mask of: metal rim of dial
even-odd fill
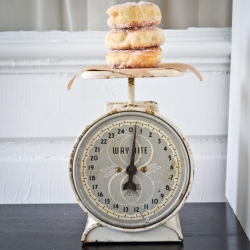
[[[182,134],[180,130],[168,119],[164,117],[158,113],[143,109],[139,108],[130,107],[125,109],[117,109],[110,112],[104,114],[93,121],[90,125],[85,128],[77,139],[71,155],[70,162],[70,178],[72,187],[79,204],[84,211],[93,219],[102,225],[116,230],[132,232],[147,230],[158,226],[163,224],[176,214],[184,204],[190,192],[192,185],[193,181],[194,167],[192,153],[188,144],[185,138]],[[144,224],[140,222],[139,224],[131,228],[124,220],[124,223],[119,222],[115,223],[109,220],[104,219],[105,215],[100,215],[93,210],[93,206],[86,204],[86,199],[82,196],[84,196],[79,188],[79,177],[77,181],[76,175],[80,175],[76,173],[76,155],[77,155],[82,142],[85,141],[86,135],[92,131],[100,122],[106,121],[125,114],[129,114],[128,112],[138,115],[147,116],[162,122],[169,125],[175,132],[177,136],[180,140],[182,144],[185,149],[188,160],[188,177],[186,177],[186,182],[185,187],[182,194],[180,192],[175,198],[173,206],[168,212],[163,213],[163,215],[160,214],[160,218],[161,219],[157,218],[148,224],[145,222]]]

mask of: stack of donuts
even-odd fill
[[[161,12],[158,6],[152,3],[146,2],[140,2],[138,3],[132,2],[113,6],[107,10],[107,14],[111,17],[108,18],[108,26],[113,29],[106,34],[105,41],[105,45],[110,49],[106,54],[106,63],[112,68],[149,68],[156,67],[160,64],[162,57],[162,51],[160,47],[165,41],[165,37],[163,31],[155,26],[161,22]]]

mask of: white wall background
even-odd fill
[[[68,160],[75,138],[88,123],[103,112],[104,105],[109,101],[126,101],[127,93],[127,87],[126,80],[84,80],[77,78],[70,92],[66,89],[67,83],[72,75],[86,65],[99,64],[104,64],[106,48],[103,41],[105,32],[4,32],[0,33],[0,168],[0,203],[69,203],[76,202],[70,187],[68,173]],[[204,81],[200,82],[192,73],[186,73],[184,77],[149,79],[136,79],[136,100],[153,100],[158,102],[161,113],[174,121],[187,137],[194,154],[196,171],[194,185],[189,200],[193,202],[214,202],[225,201],[225,183],[226,169],[230,62],[231,30],[226,28],[210,29],[195,28],[186,30],[164,30],[167,41],[163,47],[163,62],[177,61],[192,64],[203,74]]]
[[[249,17],[250,4],[250,0],[242,0],[238,1],[234,1],[233,12],[232,41],[232,53],[231,76],[230,102],[229,125],[229,133],[228,156],[227,173],[226,196],[248,237],[250,240],[250,15]]]

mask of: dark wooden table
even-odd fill
[[[21,249],[30,250],[66,250],[75,249],[98,250],[120,250],[124,249],[135,250],[203,250],[250,250],[250,243],[228,203],[186,203],[180,212],[180,217],[184,240],[183,244],[177,243],[126,243],[120,244],[110,243],[88,244],[82,245],[80,240],[83,232],[87,217],[81,209],[78,204],[61,204],[39,205],[0,205],[0,250],[17,250]]]

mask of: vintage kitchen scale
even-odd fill
[[[178,212],[184,204],[191,190],[194,174],[194,166],[192,153],[186,139],[174,123],[159,113],[157,102],[152,101],[140,102],[135,102],[134,95],[135,77],[172,77],[183,76],[185,69],[190,69],[202,80],[201,75],[190,65],[176,63],[154,69],[146,69],[112,70],[105,66],[97,68],[86,68],[82,73],[82,78],[89,79],[106,78],[128,78],[128,102],[110,102],[106,105],[105,113],[88,125],[77,138],[70,159],[70,178],[73,190],[81,207],[88,215],[87,223],[82,238],[82,242],[182,242],[183,238],[179,220]],[[74,76],[70,84],[73,84]]]

